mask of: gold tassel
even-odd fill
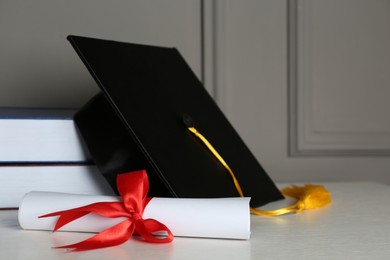
[[[284,188],[281,192],[285,195],[292,197],[303,203],[301,210],[308,209],[315,209],[323,207],[327,205],[331,202],[331,195],[329,191],[325,189],[325,187],[321,185],[307,184],[302,187],[297,186],[293,185],[294,186]]]
[[[307,184],[303,186],[295,186],[287,187],[281,190],[282,194],[297,199],[297,202],[290,206],[283,208],[275,210],[263,210],[251,208],[251,213],[258,215],[265,216],[276,216],[285,214],[290,213],[298,213],[303,210],[312,209],[317,209],[325,206],[331,203],[331,193],[322,185]]]
[[[322,185],[307,184],[301,187],[295,186],[287,187],[281,190],[281,194],[297,199],[297,202],[290,206],[275,210],[266,210],[256,209],[251,207],[249,211],[253,214],[263,216],[276,216],[291,213],[298,213],[303,210],[310,209],[315,209],[323,207],[331,203],[331,195],[329,191]],[[232,178],[232,179],[237,191],[241,197],[245,197],[239,183],[231,169],[220,155],[206,138],[193,126],[191,121],[188,125],[186,122],[187,129],[191,132],[205,144],[205,145],[227,170]]]

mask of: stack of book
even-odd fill
[[[75,110],[68,109],[6,108],[0,108],[0,208],[17,208],[24,195],[30,191],[52,191],[83,194],[106,195],[112,195],[113,191],[107,183],[104,178],[93,164],[74,124],[73,117]]]

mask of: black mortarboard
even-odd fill
[[[251,206],[256,207],[283,197],[260,165],[176,49],[118,42],[69,35],[68,39],[98,84],[102,91],[83,107],[75,116],[75,120],[81,134],[97,166],[114,188],[116,174],[139,169],[146,169],[150,180],[150,196],[197,197],[226,197],[239,196],[228,171],[196,136],[187,129],[186,124],[193,123],[215,148],[230,167],[238,180],[245,196],[252,197]]]

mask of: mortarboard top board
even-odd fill
[[[203,134],[219,153],[233,171],[246,197],[251,197],[251,206],[255,207],[284,198],[261,166],[176,49],[127,43],[74,36],[67,37],[101,89],[101,93],[89,101],[75,116],[77,126],[97,166],[114,188],[116,174],[133,170],[146,169],[150,182],[150,191],[149,196],[199,198],[239,196],[228,171],[196,136],[188,130],[184,121],[190,118],[199,132]]]

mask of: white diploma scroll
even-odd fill
[[[249,239],[250,235],[250,213],[249,204],[250,198],[232,198],[200,199],[168,198],[153,198],[145,208],[143,216],[144,219],[152,218],[166,225],[172,232],[174,236],[236,239]],[[37,218],[39,216],[55,212],[79,207],[98,202],[108,202],[121,201],[120,197],[110,196],[84,195],[49,192],[31,192],[26,194],[19,207],[19,224],[23,229],[44,230],[53,230],[58,217]],[[59,230],[66,231],[91,232],[98,232],[111,227],[127,218],[107,218],[91,213],[83,217],[73,221],[64,226]]]

